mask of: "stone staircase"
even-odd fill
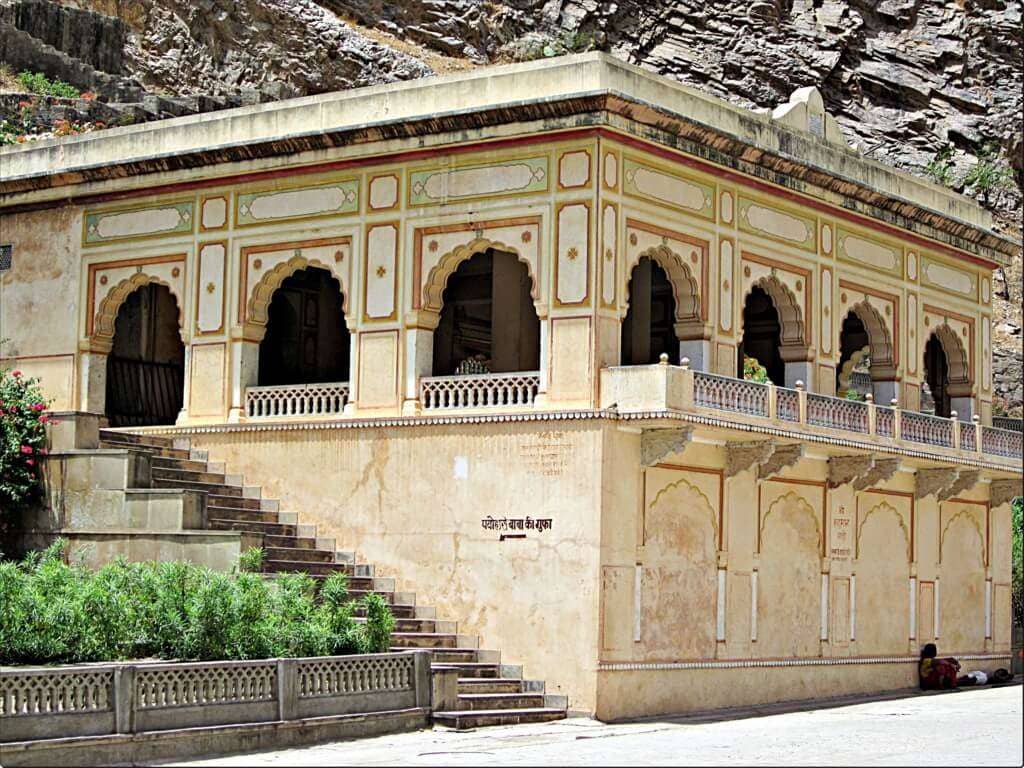
[[[544,682],[523,679],[521,666],[503,664],[499,651],[480,649],[477,636],[459,634],[456,621],[437,618],[435,608],[417,605],[415,593],[396,591],[395,579],[375,576],[373,564],[358,563],[354,553],[336,550],[334,539],[317,537],[316,526],[300,522],[296,513],[281,511],[279,501],[262,498],[260,487],[244,485],[242,476],[228,474],[223,464],[209,461],[205,452],[189,449],[187,440],[135,434],[113,430],[100,430],[100,448],[142,451],[149,455],[152,488],[199,491],[206,494],[205,526],[210,530],[233,531],[259,536],[266,554],[264,569],[269,576],[284,572],[305,572],[318,581],[337,571],[348,575],[350,595],[356,599],[373,592],[385,597],[397,622],[392,637],[392,650],[430,649],[433,670],[458,670],[457,707],[434,713],[435,723],[459,729],[555,720],[566,717],[567,697],[545,693]]]

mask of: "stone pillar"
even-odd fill
[[[690,367],[694,370],[704,372],[710,372],[711,362],[711,341],[703,339],[693,339],[679,341],[679,359],[689,358],[690,362]]]
[[[955,411],[958,415],[958,418],[963,421],[971,421],[974,414],[974,398],[969,396],[962,397],[950,397],[950,403],[951,411]]]
[[[347,375],[347,379],[349,386],[349,392],[348,399],[342,413],[346,415],[351,415],[355,409],[355,403],[357,399],[357,385],[358,377],[355,372],[358,371],[358,334],[354,328],[352,322],[347,321],[350,334],[349,370]]]
[[[431,376],[433,372],[434,346],[434,335],[440,320],[440,314],[419,309],[406,315],[405,324],[405,380],[403,394],[402,413],[408,415],[414,415],[420,413],[419,388],[419,379]],[[356,397],[350,394],[350,401],[355,403]]]
[[[176,419],[176,424],[181,425],[187,423],[189,414],[188,409],[190,401],[191,389],[191,382],[192,346],[186,341],[184,347],[183,375],[182,406]]]
[[[106,376],[108,355],[103,353],[89,350],[80,353],[79,386],[79,410],[90,413],[105,414]]]
[[[803,382],[805,386],[811,381],[812,372],[812,363],[804,361],[798,362],[785,362],[785,378],[784,385],[788,388],[796,388],[796,382],[799,381]]]
[[[228,422],[237,422],[245,418],[245,391],[247,387],[256,386],[258,382],[259,364],[259,342],[243,338],[237,338],[232,341],[233,353],[231,357],[231,398]]]
[[[873,395],[876,402],[881,403],[889,403],[891,400],[900,398],[900,382],[896,380],[879,380],[872,382]]]
[[[550,328],[551,322],[548,316],[546,307],[537,306],[537,310],[540,323],[540,331],[539,392],[541,396],[545,396],[548,390],[550,374]]]

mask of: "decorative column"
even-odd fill
[[[240,327],[232,328],[231,352],[231,372],[230,376],[231,396],[228,421],[234,423],[245,419],[245,391],[248,387],[257,385],[259,370],[259,341],[247,338],[243,334],[244,329]]]
[[[441,316],[433,311],[419,310],[407,314],[405,325],[405,350],[406,354],[405,377],[405,388],[402,409],[403,415],[418,415],[422,409],[419,397],[419,383],[421,378],[431,376],[433,371],[433,356],[434,334]],[[354,395],[350,395],[350,401],[355,401]]]

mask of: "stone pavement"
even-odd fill
[[[998,688],[964,689],[954,693],[887,696],[856,703],[836,701],[812,710],[783,705],[730,712],[726,720],[720,714],[607,725],[583,717],[545,724],[492,728],[460,733],[440,729],[303,748],[180,763],[187,766],[392,765],[922,765],[1020,766],[1024,760],[1024,693],[1020,684]]]

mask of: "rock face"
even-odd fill
[[[58,53],[110,75],[129,75],[158,96],[131,106],[144,119],[253,101],[429,76],[437,54],[479,64],[543,56],[598,47],[642,67],[676,79],[746,107],[773,108],[799,87],[817,85],[852,144],[868,157],[933,178],[976,197],[1002,217],[1000,225],[1019,237],[1024,150],[1021,2],[1012,0],[687,0],[599,2],[592,0],[207,0],[0,0],[0,45],[5,27],[22,51],[26,34],[46,48],[48,67]],[[997,392],[1016,413],[1021,412],[1020,259],[1004,278],[1005,299],[998,299],[995,324]],[[91,49],[73,28],[85,24],[101,37]],[[77,8],[119,19],[121,24],[65,14]],[[971,168],[989,171],[969,179]]]

